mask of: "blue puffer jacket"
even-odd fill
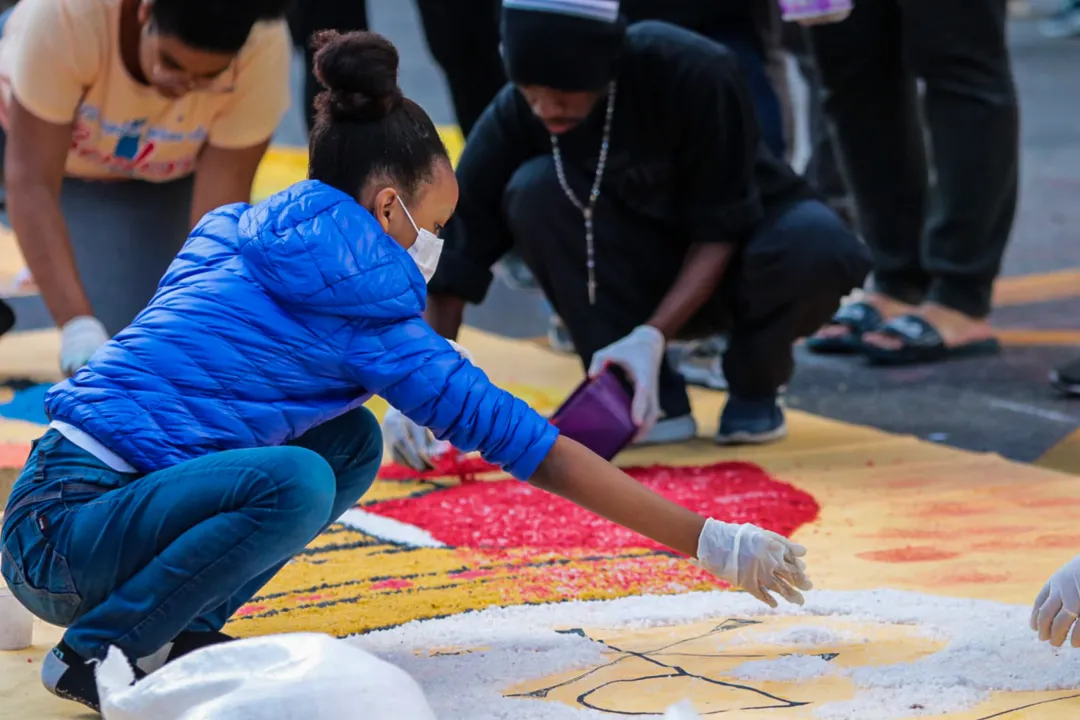
[[[521,480],[530,477],[554,444],[558,431],[522,401],[493,385],[482,371],[465,360],[421,319],[426,299],[425,281],[410,256],[349,196],[317,181],[303,181],[254,207],[238,203],[210,213],[199,223],[164,277],[150,305],[72,378],[53,387],[44,399],[49,416],[82,429],[141,472],[149,472],[221,450],[280,445],[379,394],[413,420],[463,450],[476,450]]]

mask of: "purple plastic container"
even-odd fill
[[[632,441],[638,430],[632,419],[631,408],[632,397],[617,377],[610,371],[606,371],[593,380],[586,380],[575,390],[551,418],[552,424],[559,428],[560,433],[580,443],[606,460],[611,460]]]
[[[840,12],[850,11],[853,7],[852,0],[781,0],[782,20],[791,21],[828,15]]]

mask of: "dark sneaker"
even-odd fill
[[[219,631],[208,631],[202,632],[184,631],[174,640],[166,662],[171,662],[190,653],[203,648],[233,641],[235,638]]]
[[[732,396],[728,400],[721,415],[719,427],[715,440],[719,445],[762,444],[777,441],[787,436],[787,427],[783,411],[774,399],[762,400],[747,400]]]
[[[0,298],[0,335],[5,334],[14,327],[16,320],[13,308],[5,301]]]
[[[62,640],[43,660],[41,674],[43,684],[48,691],[61,698],[79,703],[95,711],[99,711],[99,699],[95,675],[97,662],[81,656],[73,650]],[[137,668],[133,668],[136,679],[145,678],[145,673]]]
[[[1076,396],[1080,396],[1080,357],[1050,372],[1049,377],[1051,385],[1059,391],[1065,394]]]
[[[148,674],[156,671],[166,664],[202,648],[232,641],[236,639],[228,635],[217,631],[196,632],[192,631],[184,631],[171,642],[152,655],[139,659],[136,663],[139,669]]]

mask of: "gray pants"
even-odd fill
[[[139,181],[98,182],[69,178],[64,180],[61,193],[61,209],[67,225],[76,265],[94,314],[104,325],[110,334],[115,334],[127,326],[152,298],[162,276],[184,243],[189,232],[193,177],[159,184]]]

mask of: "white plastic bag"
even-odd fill
[[[118,650],[112,647],[96,674],[104,720],[351,720],[436,720],[420,686],[403,670],[351,645],[322,634],[288,634],[241,640],[208,647],[174,661],[134,685],[130,667]]]

